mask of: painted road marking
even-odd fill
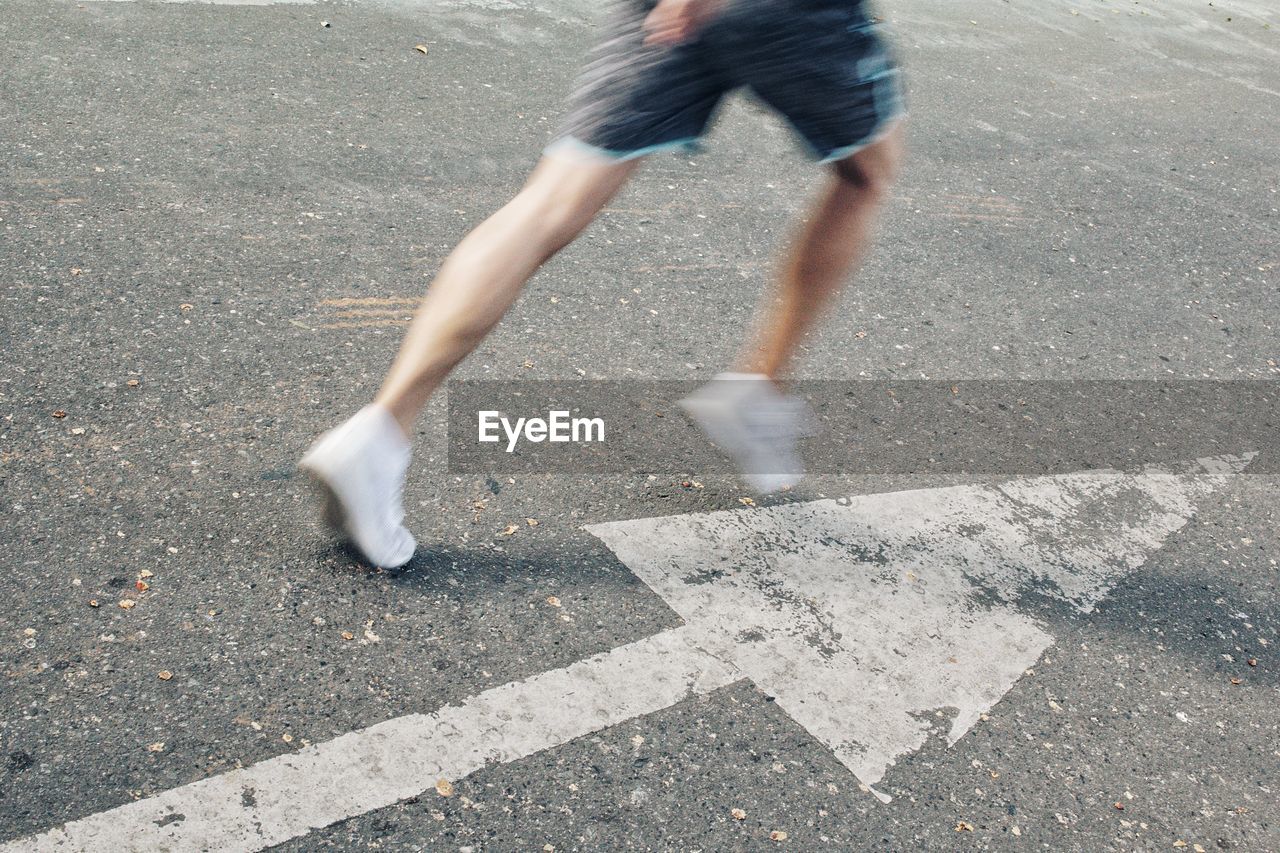
[[[322,299],[316,303],[314,310],[320,314],[318,329],[346,329],[396,327],[405,327],[411,324],[414,313],[422,297],[340,297]],[[312,328],[305,323],[295,320],[295,324],[305,328]]]
[[[945,736],[953,744],[993,706],[1054,639],[1017,604],[1044,595],[1085,613],[1191,518],[1199,501],[1247,466],[1250,456],[1204,459],[1179,471],[1091,472],[983,485],[906,491],[781,506],[609,523],[588,527],[682,616],[687,624],[580,662],[493,689],[433,713],[404,716],[292,753],[130,803],[0,847],[2,853],[22,851],[258,850],[419,794],[442,778],[457,780],[489,764],[509,762],[749,677],[838,757],[867,786],[875,785],[897,758],[925,743],[936,709],[956,709]]]
[[[774,507],[601,524],[587,529],[605,541],[621,560],[701,634],[700,645],[738,668],[837,756],[866,786],[874,786],[900,755],[919,749],[929,737],[937,710],[955,709],[945,738],[952,745],[991,708],[1054,639],[1016,604],[1026,597],[1048,596],[1087,614],[1125,574],[1137,568],[1195,513],[1194,504],[1248,464],[1249,456],[1201,460],[1180,475],[1158,469],[1135,475],[1104,471],[1022,480],[991,486],[963,486],[889,493]]]
[[[411,310],[421,301],[421,297],[341,297],[321,299],[317,304],[318,307],[329,308],[351,308],[357,306],[381,308],[387,310]]]
[[[945,193],[935,197],[925,198],[905,196],[894,196],[892,201],[912,208],[918,213],[924,213],[936,217],[955,220],[968,224],[981,224],[1005,227],[1016,227],[1038,221],[1034,215],[1016,202],[1001,196],[981,196]]]
[[[306,834],[312,830],[421,794],[441,779],[458,780],[492,763],[507,763],[726,685],[741,677],[734,669],[694,646],[688,630],[674,629],[520,682],[511,682],[430,714],[410,714],[245,768],[196,782],[71,823],[46,833],[0,846],[0,851],[87,851],[121,853],[128,851],[256,851]]]

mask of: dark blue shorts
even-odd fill
[[[788,120],[817,159],[825,163],[843,158],[875,140],[904,111],[899,69],[876,24],[860,0],[727,0],[726,8],[691,41],[674,47],[644,46],[643,22],[656,0],[616,0],[602,40],[596,47],[573,95],[568,116],[549,153],[579,148],[620,161],[675,147],[695,148],[722,99],[733,90],[745,88]]]

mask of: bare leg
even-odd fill
[[[809,219],[801,229],[783,269],[777,292],[760,306],[757,332],[738,361],[741,372],[763,374],[775,380],[784,370],[800,341],[840,288],[849,273],[866,253],[877,214],[897,171],[903,152],[903,126],[901,121],[881,139],[834,165],[832,176]]]
[[[575,239],[632,174],[639,161],[616,162],[551,156],[542,158],[519,195],[465,237],[445,261],[427,293],[375,401],[391,412],[406,433],[410,435],[415,417],[451,370],[480,343],[519,295],[521,287],[546,260]]]

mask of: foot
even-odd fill
[[[325,499],[324,518],[329,525],[348,537],[371,563],[381,568],[394,568],[407,563],[415,553],[416,541],[403,524],[402,493],[411,455],[411,446],[397,422],[385,408],[375,404],[367,406],[337,428],[322,435],[298,464],[318,486]]]
[[[812,433],[812,416],[806,404],[797,398],[781,394],[768,378],[759,374],[723,373],[682,401],[680,405],[715,443],[735,459],[743,473],[744,481],[757,492],[765,494],[793,486],[804,477],[804,465],[795,447],[799,438]]]

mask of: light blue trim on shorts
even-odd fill
[[[549,155],[569,152],[584,154],[617,162],[623,162],[665,151],[682,149],[691,154],[701,152],[702,145],[699,137],[689,137],[648,146],[632,150],[617,150],[607,149],[592,145],[572,136],[565,136],[552,142],[544,149],[544,153]]]
[[[855,144],[836,149],[825,156],[821,156],[817,151],[813,153],[820,165],[830,164],[844,159],[882,140],[897,122],[907,117],[906,110],[899,110],[879,122],[863,140]]]

